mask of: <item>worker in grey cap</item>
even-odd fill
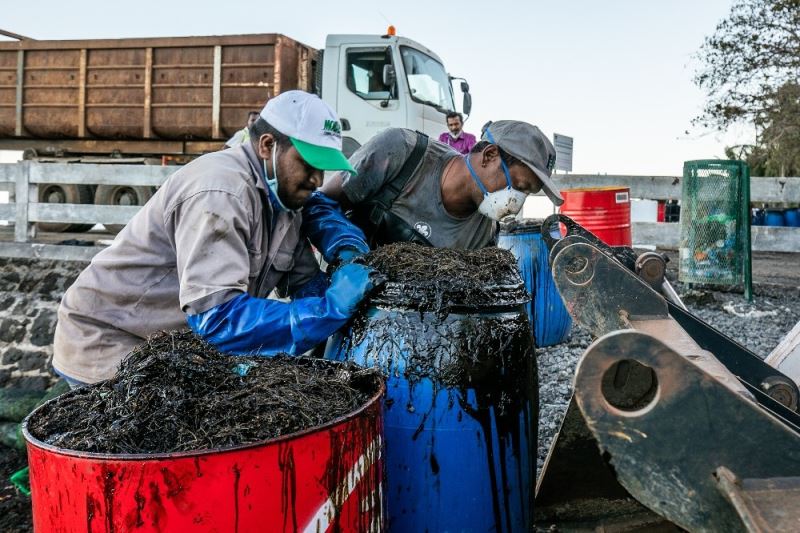
[[[549,140],[537,127],[522,121],[501,120],[485,126],[481,140],[463,157],[444,144],[431,141],[424,135],[411,130],[395,128],[384,130],[356,151],[349,160],[358,174],[337,173],[322,186],[310,209],[334,209],[321,200],[321,196],[338,202],[365,233],[372,247],[392,242],[413,242],[440,247],[475,249],[493,244],[496,232],[496,222],[508,215],[516,215],[522,208],[526,196],[543,190],[555,205],[564,202],[551,176],[556,153]]]

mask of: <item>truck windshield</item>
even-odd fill
[[[443,65],[433,58],[416,49],[406,46],[400,46],[401,54],[412,98],[416,101],[432,106],[441,112],[446,113],[455,110],[451,84],[448,76],[444,69]]]

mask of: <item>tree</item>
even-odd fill
[[[706,39],[699,53],[702,65],[695,75],[695,83],[707,92],[707,102],[702,115],[694,121],[703,126],[722,130],[735,123],[746,122],[754,125],[757,133],[756,145],[748,147],[742,153],[750,163],[755,176],[758,171],[773,175],[800,174],[800,0],[736,0],[728,17],[718,24],[713,35]]]
[[[774,103],[766,113],[759,139],[760,143],[755,145],[740,145],[726,148],[725,153],[727,158],[744,160],[749,164],[752,176],[800,176],[800,84],[786,84],[777,91]]]
[[[703,125],[722,128],[743,120],[757,124],[764,121],[769,111],[774,109],[775,99],[780,88],[787,84],[798,84],[800,80],[800,0],[736,0],[728,17],[719,23],[713,35],[706,38],[698,54],[702,64],[695,77],[695,83],[707,93],[709,99],[702,115],[698,121]]]

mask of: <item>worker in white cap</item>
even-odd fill
[[[374,283],[371,268],[349,262],[334,273],[329,285],[321,272],[303,232],[301,207],[322,182],[324,170],[354,172],[341,151],[341,125],[333,110],[315,95],[291,90],[269,100],[250,130],[250,142],[200,157],[173,174],[119,234],[113,244],[98,254],[65,294],[58,312],[53,367],[74,386],[110,378],[131,349],[155,332],[189,327],[224,352],[235,354],[303,353],[326,339],[349,319]],[[327,229],[315,231],[324,257],[329,260],[367,250],[363,233],[340,215],[326,211]],[[290,302],[266,298],[274,290]]]

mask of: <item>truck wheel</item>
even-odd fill
[[[90,186],[69,184],[41,184],[39,188],[38,198],[40,203],[45,203],[92,204],[93,200],[92,190]],[[51,232],[86,232],[92,228],[95,224],[54,223],[40,223],[36,223],[38,231]]]
[[[115,185],[99,185],[95,193],[94,200],[96,205],[140,206],[144,205],[153,195],[152,188],[141,186]],[[123,229],[124,225],[118,224],[103,224],[107,231],[113,234],[117,234]]]

